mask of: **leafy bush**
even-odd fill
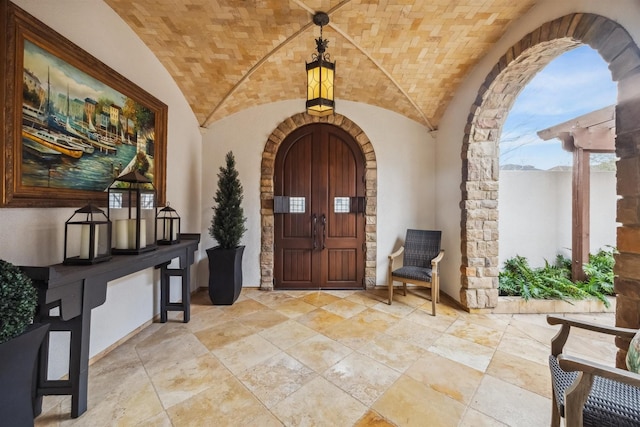
[[[3,343],[21,334],[32,323],[37,303],[37,294],[30,278],[23,273],[18,267],[4,260],[0,260],[0,343]]]
[[[595,254],[590,254],[588,263],[583,267],[587,277],[587,281],[571,281],[571,260],[561,255],[557,255],[554,265],[545,260],[545,266],[540,268],[531,268],[526,258],[521,256],[516,256],[505,261],[503,271],[499,273],[499,290],[501,295],[520,296],[524,299],[560,299],[565,301],[592,298],[596,298],[604,303],[608,307],[609,303],[605,296],[613,295],[613,284],[614,248],[600,250]]]

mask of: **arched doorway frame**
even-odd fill
[[[616,325],[635,329],[640,326],[640,122],[637,118],[640,114],[640,50],[627,31],[616,22],[600,15],[573,13],[546,23],[527,35],[507,50],[487,76],[470,110],[462,146],[462,165],[461,242],[462,256],[460,301],[468,309],[492,308],[498,304],[498,214],[497,207],[499,163],[498,141],[502,125],[517,95],[536,73],[558,55],[579,44],[587,44],[596,50],[609,65],[613,80],[618,83],[618,99],[616,113],[617,191],[620,198],[617,205],[617,220],[621,225],[617,231],[617,244],[615,289],[617,293]],[[629,343],[624,343],[618,354],[618,362],[623,358]]]
[[[260,288],[264,290],[273,290],[274,250],[274,214],[273,210],[274,188],[275,158],[281,144],[290,133],[303,126],[315,123],[327,123],[343,129],[358,143],[365,161],[365,273],[365,288],[375,287],[377,270],[376,264],[377,256],[377,164],[375,152],[369,138],[359,126],[345,116],[338,114],[322,117],[317,117],[304,113],[298,113],[281,122],[274,130],[268,138],[262,153],[260,190],[261,212]]]

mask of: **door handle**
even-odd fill
[[[312,228],[313,238],[312,236],[313,242],[313,250],[316,250],[317,248],[317,237],[316,239],[317,233],[317,215],[314,213],[312,216]]]
[[[324,250],[326,246],[326,229],[327,219],[324,213],[321,217],[322,229],[322,246],[321,250]]]

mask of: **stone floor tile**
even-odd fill
[[[271,411],[287,426],[350,426],[362,417],[367,410],[366,406],[322,377],[316,377],[274,407]]]
[[[367,307],[371,307],[381,302],[385,301],[387,300],[377,294],[367,291],[358,291],[345,298],[346,299],[366,306]]]
[[[459,426],[460,427],[507,427],[507,425],[499,421],[472,408],[468,408]]]
[[[354,425],[365,413],[368,408],[353,397],[322,377],[316,377],[274,407],[271,411],[287,426],[334,426],[338,427]]]
[[[275,326],[288,320],[288,317],[276,311],[269,309],[263,309],[237,318],[237,321],[243,325],[252,329],[257,332],[261,331],[261,330]]]
[[[293,320],[287,320],[287,321],[259,332],[259,334],[273,344],[282,349],[286,349],[313,336],[317,335],[317,332]]]
[[[363,354],[400,372],[406,371],[408,367],[415,363],[426,350],[420,347],[405,341],[386,334],[380,334],[372,340],[360,348],[358,351]]]
[[[441,333],[426,326],[404,318],[398,321],[385,331],[386,334],[398,339],[400,339],[424,349],[424,350],[428,350],[441,335]]]
[[[306,314],[296,318],[296,321],[318,332],[325,333],[332,330],[335,325],[343,321],[343,317],[320,308],[317,309]]]
[[[238,378],[257,398],[261,400],[266,407],[270,408],[297,390],[317,375],[313,370],[292,357],[285,353],[279,353],[273,357],[256,365],[240,374]]]
[[[166,410],[174,427],[187,426],[231,426],[252,425],[269,427],[282,425],[274,415],[270,413],[262,403],[241,383],[234,377],[220,381],[216,381],[207,389],[194,397],[172,407]]]
[[[323,306],[323,309],[338,315],[346,319],[352,317],[357,314],[363,311],[367,308],[366,306],[346,299],[341,299],[334,302]]]
[[[403,374],[372,406],[372,409],[397,426],[437,427],[442,426],[457,426],[462,418],[465,410],[465,405],[447,396],[432,389],[424,384]]]
[[[488,347],[463,339],[448,334],[444,334],[437,339],[429,349],[429,351],[463,364],[480,371],[485,372],[487,366],[488,366],[493,355],[494,350]]]
[[[468,366],[430,352],[425,352],[421,357],[420,356],[404,374],[426,385],[436,391],[446,395],[453,399],[465,404],[469,404],[477,389],[483,377],[483,373]]]
[[[328,304],[332,303],[341,299],[341,298],[335,296],[325,292],[319,292],[312,293],[300,298],[304,301],[317,307],[322,307]]]
[[[474,342],[474,343],[494,348],[499,344],[503,334],[503,330],[498,330],[478,324],[474,319],[468,318],[470,319],[459,319],[452,324],[447,330],[446,332],[451,335]]]
[[[256,332],[251,328],[243,325],[237,321],[231,320],[212,327],[195,332],[195,337],[210,351],[215,350],[237,341],[251,335]]]
[[[225,346],[211,351],[235,376],[282,351],[279,348],[257,334],[254,334],[228,344]]]
[[[210,352],[201,356],[185,360],[176,361],[171,365],[166,365],[162,367],[148,370],[148,374],[161,401],[164,408],[168,408],[185,400],[189,399],[208,388],[213,383],[233,376],[229,370],[214,356]]]
[[[362,418],[355,423],[353,427],[392,427],[395,425],[388,421],[383,417],[375,411],[369,410],[365,414]]]
[[[498,350],[495,353],[487,369],[486,373],[502,380],[510,383],[538,394],[544,397],[551,398],[551,382],[548,365],[539,363],[532,362],[526,359],[507,353]]]
[[[510,426],[527,427],[537,427],[550,425],[551,405],[551,400],[529,391],[489,375],[485,375],[471,403],[470,407],[503,423]]]
[[[323,335],[318,334],[295,345],[287,349],[287,353],[291,355],[315,371],[320,373],[341,360],[353,352],[351,348],[340,343]]]
[[[285,300],[276,305],[274,308],[279,312],[290,318],[296,318],[317,309],[317,307],[311,304],[307,303],[303,301],[299,298]]]
[[[400,375],[400,373],[364,355],[354,352],[323,372],[322,376],[330,381],[366,405],[369,406],[379,398]]]

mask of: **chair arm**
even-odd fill
[[[558,363],[563,370],[568,372],[573,371],[577,371],[584,372],[590,375],[594,375],[609,379],[636,387],[640,387],[640,375],[623,369],[608,366],[584,359],[563,354],[558,356]]]
[[[442,259],[444,255],[444,250],[440,250],[439,254],[434,258],[432,259],[431,263],[432,267],[432,271],[438,272],[438,264]]]
[[[393,282],[392,278],[392,274],[395,268],[394,267],[395,261],[399,256],[403,254],[404,250],[404,246],[402,246],[396,251],[388,256],[389,261],[388,270],[388,286],[392,287]]]
[[[595,332],[618,336],[630,339],[634,336],[637,331],[636,329],[606,326],[584,321],[552,315],[547,315],[547,322],[551,325],[561,325],[561,330],[551,339],[551,351],[554,356],[561,354],[568,337],[571,326]]]
[[[388,256],[388,257],[391,262],[395,261],[393,260],[403,254],[404,250],[404,246],[401,246],[398,250]]]

